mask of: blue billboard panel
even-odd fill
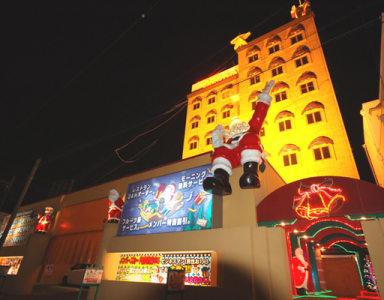
[[[203,191],[203,182],[206,177],[212,176],[210,172],[211,165],[206,165],[195,168],[167,175],[130,184],[125,198],[125,202],[120,222],[117,236],[123,236],[188,231],[195,230],[208,229],[212,229],[212,195]]]

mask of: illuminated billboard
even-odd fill
[[[129,185],[121,218],[117,235],[122,236],[148,234],[197,230],[208,229],[212,229],[212,205],[213,207],[212,195],[204,191],[202,186],[205,178],[211,175],[210,171],[211,165],[206,165],[195,168],[135,183]]]
[[[34,232],[39,213],[41,208],[32,209],[18,213],[17,214],[10,229],[3,245],[4,246],[19,246],[27,244],[30,234]],[[1,227],[1,231],[0,236],[4,233],[3,232],[7,225],[10,215],[4,217]]]
[[[18,272],[20,266],[23,259],[23,256],[9,256],[7,257],[0,257],[0,267],[8,267],[7,270],[7,275],[16,275]]]
[[[129,253],[120,255],[117,273],[116,280],[123,281],[156,283],[167,284],[167,277],[168,267],[177,267],[184,268],[185,272],[185,285],[204,286],[217,286],[217,253],[214,251],[204,251],[200,252],[187,252],[177,253],[170,252],[154,253]]]

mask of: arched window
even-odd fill
[[[324,105],[321,103],[316,101],[312,101],[314,102],[310,102],[303,110],[301,114],[306,116],[307,123],[308,125],[323,121],[325,117],[324,112]]]
[[[271,91],[271,95],[275,98],[276,103],[281,102],[279,101],[287,100],[289,96],[288,92],[289,90],[289,86],[287,83],[280,81],[281,82],[277,82],[273,87]]]
[[[201,106],[201,101],[202,101],[201,97],[199,97],[195,98],[192,102],[193,108],[193,110],[196,110],[200,108]]]
[[[197,115],[193,117],[190,121],[191,125],[191,129],[194,129],[199,127],[199,125],[201,118],[199,115]]]
[[[333,140],[327,137],[323,136],[319,137],[318,137],[311,142],[308,147],[308,149],[312,149],[313,151],[315,161],[318,161],[332,158],[332,152],[330,146],[334,144]]]
[[[286,62],[280,57],[275,57],[271,62],[269,65],[269,69],[270,69],[272,73],[272,77],[276,76],[282,73],[283,73],[283,64]]]
[[[301,47],[297,48],[292,57],[292,59],[295,63],[296,68],[308,64],[310,61],[310,51],[308,47],[304,46],[299,46]]]
[[[206,142],[206,146],[211,145],[212,143],[212,137],[210,136],[212,132],[213,131],[210,131],[206,133],[205,138]]]
[[[293,122],[294,114],[291,112],[286,110],[284,111],[280,111],[282,112],[278,113],[275,119],[275,122],[278,122],[279,127],[279,131],[281,132],[289,130],[293,128]]]
[[[221,91],[222,93],[222,99],[225,99],[229,97],[230,95],[231,90],[233,86],[234,85],[230,84],[228,85]]]
[[[208,101],[208,105],[215,103],[216,101],[217,92],[215,91],[211,91],[207,96]]]
[[[251,47],[247,53],[248,61],[248,63],[251,63],[260,59],[260,50],[258,46],[254,45],[252,48]]]
[[[229,118],[231,115],[231,111],[233,107],[233,105],[232,104],[228,104],[226,105],[221,109],[222,115],[222,119]]]
[[[290,38],[291,42],[292,45],[303,40],[305,37],[305,30],[303,25],[302,24],[298,24],[298,25],[289,31],[288,37]]]
[[[216,110],[210,110],[206,115],[207,120],[207,124],[211,124],[216,122],[216,117],[217,113]]]
[[[260,91],[253,91],[250,95],[248,100],[251,104],[252,111],[253,110],[255,110],[256,106],[256,102],[258,98],[258,95],[262,92]]]
[[[315,90],[316,88],[316,82],[317,76],[312,72],[308,71],[308,72],[303,73],[299,78],[295,84],[300,86],[301,95]]]
[[[283,148],[279,151],[278,155],[282,155],[283,159],[283,164],[286,168],[288,166],[297,165],[298,163],[298,153],[300,150],[301,149],[297,146],[293,144],[287,144],[282,147]]]
[[[277,35],[270,39],[269,39],[266,46],[270,55],[281,50],[281,38]]]
[[[194,136],[193,136],[189,139],[188,144],[189,142],[189,149],[192,150],[197,149],[197,146],[199,141],[199,137],[196,135]]]
[[[260,75],[262,72],[262,70],[261,69],[257,67],[254,67],[250,69],[248,73],[248,77],[250,80],[250,85],[253,85],[260,82]]]

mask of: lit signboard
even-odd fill
[[[9,256],[7,257],[0,257],[0,267],[9,267],[9,269],[7,271],[7,275],[15,275],[17,274],[23,258],[23,256]]]
[[[238,74],[239,72],[239,66],[235,66],[222,72],[212,76],[197,83],[192,85],[192,92],[193,92],[206,87],[214,84],[228,78]]]
[[[209,251],[205,252],[171,253],[172,252],[158,253],[138,253],[120,254],[116,280],[123,281],[156,283],[167,284],[167,277],[168,267],[177,267],[184,268],[185,272],[185,285],[206,286],[216,286],[217,262],[217,253],[214,251]]]
[[[212,228],[212,195],[204,191],[202,186],[204,179],[210,175],[209,169],[212,165],[206,165],[176,173],[135,183],[129,185],[121,218],[117,235],[122,236],[148,234],[197,230]]]
[[[10,229],[3,245],[4,246],[16,246],[25,245],[28,241],[30,234],[34,232],[36,224],[38,218],[37,218],[41,208],[37,208],[21,212],[17,214]],[[4,217],[1,227],[1,231],[0,236],[2,235],[4,230],[7,225],[10,215]]]

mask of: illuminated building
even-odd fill
[[[382,25],[381,61],[380,71],[379,94],[379,99],[365,103],[363,103],[361,113],[363,119],[364,139],[365,143],[363,146],[365,150],[373,172],[376,182],[379,186],[384,187],[384,141],[383,137],[384,127],[384,88],[382,83],[384,71],[384,25]],[[384,19],[384,13],[381,18]]]
[[[209,299],[253,299],[288,300],[296,298],[295,286],[292,277],[292,264],[295,248],[301,248],[312,267],[309,292],[316,293],[311,297],[335,299],[343,294],[339,291],[329,291],[329,287],[340,288],[351,293],[353,299],[379,299],[377,293],[366,293],[362,277],[364,256],[369,249],[369,267],[374,270],[379,288],[384,289],[384,265],[382,259],[384,218],[384,189],[370,183],[358,180],[358,176],[313,22],[313,14],[297,19],[269,34],[245,45],[238,39],[239,65],[195,85],[196,90],[190,96],[184,153],[192,153],[189,158],[37,203],[23,207],[20,212],[50,205],[58,211],[55,222],[47,235],[31,234],[25,246],[0,248],[0,261],[21,260],[19,274],[8,277],[2,291],[9,294],[28,294],[32,289],[33,283],[59,283],[69,268],[78,263],[94,263],[104,271],[97,299],[164,299],[165,293],[164,278],[165,268],[171,264],[186,265],[185,290],[186,298]],[[210,174],[210,153],[196,154],[211,151],[200,141],[208,139],[207,133],[224,119],[227,127],[238,116],[245,119],[251,116],[256,93],[272,75],[282,72],[275,76],[278,82],[267,125],[265,123],[263,140],[269,154],[269,165],[261,175],[262,185],[260,189],[240,189],[239,184],[233,184],[233,194],[224,197],[208,195],[201,191],[202,179]],[[103,223],[108,214],[108,192],[117,188],[125,202],[120,223]],[[243,168],[235,168],[230,179],[232,183],[238,182]],[[263,52],[267,44],[278,55],[278,59]],[[293,55],[303,45],[309,50],[297,58]],[[352,274],[357,281],[344,282],[339,278]],[[326,266],[329,261],[333,265],[345,264],[337,271]],[[87,299],[94,299],[96,289],[90,288]],[[340,277],[334,280],[327,279],[326,275],[335,274]],[[288,177],[286,170],[291,170],[298,178]],[[295,58],[305,65],[296,68]],[[166,231],[156,231],[161,226],[166,227]],[[284,45],[292,40],[297,42],[292,45]],[[291,165],[284,167],[284,161],[288,161]],[[285,136],[289,141],[279,141]]]
[[[271,93],[273,99],[264,126],[261,131],[261,137],[269,162],[287,183],[304,178],[323,175],[359,178],[358,173],[330,77],[314,21],[314,14],[310,13],[249,42],[245,43],[243,34],[231,42],[244,41],[236,45],[239,64],[231,68],[193,85],[192,92],[188,97],[188,108],[186,120],[183,153],[183,159],[214,150],[209,135],[219,123],[227,127],[237,118],[247,121],[251,118],[257,97],[267,81],[274,79],[276,84]]]

